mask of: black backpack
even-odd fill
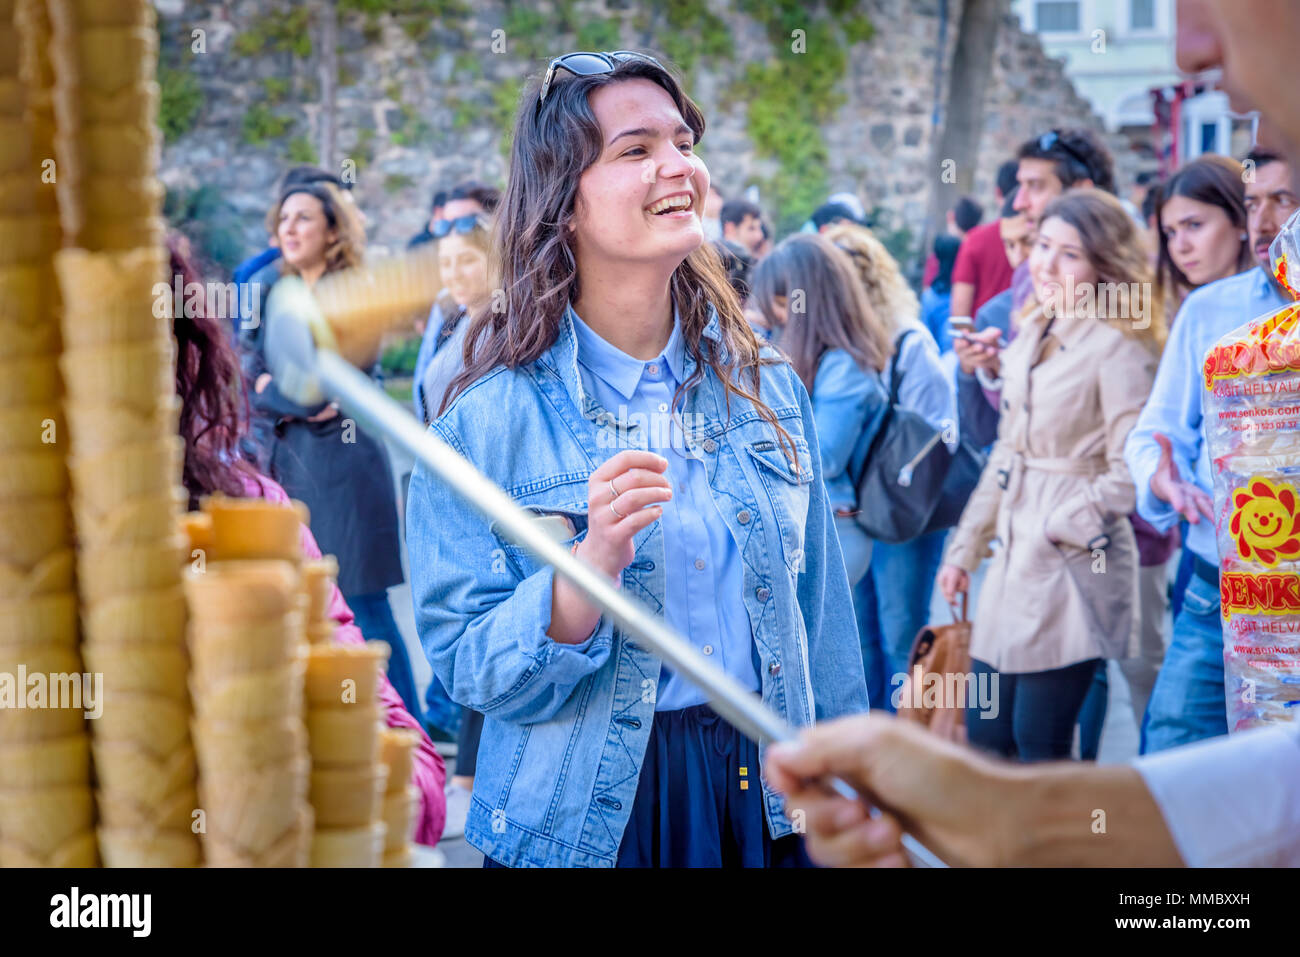
[[[899,379],[897,367],[903,343],[914,330],[906,330],[897,340],[889,369],[889,405],[879,419],[856,483],[858,508],[857,522],[873,540],[888,543],[903,543],[926,533],[955,525],[985,465],[984,454],[963,440],[953,454],[943,440],[943,435],[920,415],[898,405]]]

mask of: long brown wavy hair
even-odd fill
[[[460,393],[495,367],[519,368],[537,360],[556,342],[566,306],[580,297],[580,279],[568,228],[574,217],[579,178],[602,155],[603,141],[600,126],[589,105],[588,95],[599,87],[640,77],[656,83],[668,93],[698,143],[705,129],[705,117],[671,73],[647,59],[621,59],[612,73],[596,76],[567,76],[552,85],[539,111],[540,75],[529,79],[515,118],[508,185],[494,221],[492,269],[496,300],[473,313],[464,348],[465,369],[452,381],[438,414]],[[744,318],[739,299],[729,283],[719,257],[708,243],[703,243],[683,260],[670,277],[670,294],[679,314],[681,335],[697,367],[678,391],[679,395],[701,382],[707,368],[725,388],[728,411],[732,394],[748,400],[777,433],[788,456],[793,456],[794,445],[759,395],[761,365],[783,361],[760,357],[761,343]],[[717,312],[721,344],[703,337],[712,305]]]
[[[877,316],[847,254],[820,234],[797,234],[785,239],[759,263],[752,280],[751,301],[774,331],[773,340],[786,352],[796,372],[810,393],[821,361],[827,351],[840,348],[849,354],[863,371],[883,371],[893,350],[892,339],[881,318]],[[778,296],[787,299],[785,322],[775,310],[774,301]]]
[[[1248,227],[1242,165],[1229,157],[1213,154],[1204,154],[1181,168],[1161,186],[1156,218],[1156,230],[1159,247],[1156,271],[1156,293],[1162,303],[1168,301],[1175,308],[1195,286],[1174,262],[1164,230],[1164,205],[1174,197],[1182,197],[1221,208],[1235,231],[1246,234]],[[1237,273],[1254,266],[1254,258],[1250,243],[1247,239],[1240,241],[1236,262]]]
[[[1060,218],[1079,233],[1087,258],[1097,274],[1096,303],[1105,305],[1097,317],[1143,342],[1153,352],[1159,355],[1168,334],[1161,301],[1155,293],[1153,271],[1149,263],[1149,255],[1135,222],[1114,195],[1095,188],[1072,189],[1051,202],[1044,211],[1042,219]],[[1032,295],[1021,313],[1022,320],[1041,306]]]
[[[268,212],[265,225],[270,236],[277,238],[280,212],[285,201],[294,193],[306,193],[321,202],[328,227],[336,231],[336,239],[325,249],[326,273],[358,265],[363,260],[366,240],[364,225],[351,197],[331,184],[324,182],[294,184],[284,189],[278,200]],[[279,261],[281,270],[286,273],[297,272],[283,257]]]

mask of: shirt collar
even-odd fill
[[[576,340],[578,362],[617,391],[625,399],[631,399],[636,391],[648,362],[629,355],[607,341],[588,326],[570,305],[566,311],[572,323]],[[684,382],[685,349],[680,330],[679,316],[674,303],[674,319],[669,341],[656,361],[665,364],[678,382]]]

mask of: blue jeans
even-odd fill
[[[931,598],[947,531],[939,530],[901,544],[874,543],[868,570],[853,591],[869,699],[873,706],[893,711],[891,702],[894,676],[906,674],[909,654],[917,634],[928,622]]]
[[[1198,575],[1193,575],[1183,596],[1182,606],[1174,622],[1172,638],[1150,697],[1141,732],[1141,754],[1147,754],[1221,735],[1227,734],[1222,628],[1218,587]]]
[[[423,727],[424,719],[405,642],[395,621],[386,591],[362,595],[345,596],[347,603],[353,612],[356,624],[367,641],[382,640],[388,643],[391,650],[387,670],[389,680],[401,698],[407,710]]]
[[[1102,661],[1090,659],[1075,664],[1047,671],[1028,673],[998,673],[998,709],[995,717],[986,716],[979,708],[968,707],[966,725],[969,743],[974,747],[1010,759],[1028,762],[1069,759],[1074,727],[1079,718],[1080,709]],[[978,677],[997,673],[987,663],[972,658],[972,672]]]

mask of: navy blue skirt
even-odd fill
[[[705,704],[680,710],[656,712],[634,803],[615,863],[617,867],[813,867],[799,834],[772,840],[765,824],[757,745],[746,738]],[[503,867],[491,858],[485,858],[484,867]]]

